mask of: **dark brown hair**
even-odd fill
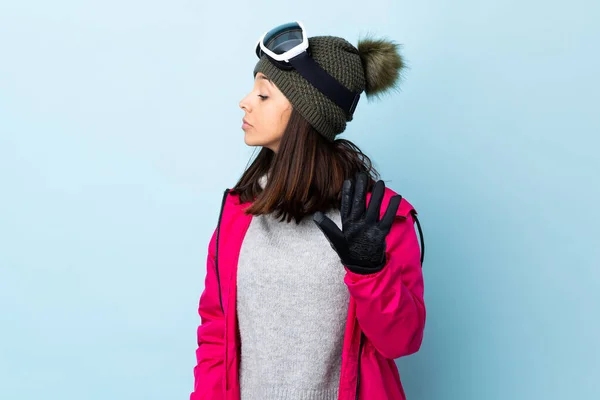
[[[252,205],[245,210],[246,214],[258,215],[272,213],[277,218],[290,222],[293,217],[297,224],[307,215],[320,211],[325,212],[332,208],[340,209],[341,201],[341,189],[345,179],[352,178],[359,172],[365,172],[370,176],[367,191],[371,191],[375,181],[379,178],[379,174],[372,165],[370,158],[348,139],[338,139],[331,142],[316,131],[293,107],[290,118],[280,142],[277,154],[267,147],[262,148],[257,156],[232,189],[234,193],[239,194],[241,203],[253,201]],[[260,185],[259,178],[267,173],[269,178],[263,191]]]

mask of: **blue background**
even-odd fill
[[[418,209],[425,234],[426,253],[424,269],[428,318],[422,351],[397,361],[409,399],[599,399],[600,328],[598,307],[600,303],[599,123],[599,6],[593,1],[379,1],[349,3],[305,1],[300,4],[267,1],[235,2],[105,0],[101,2],[61,1],[1,1],[0,14],[0,399],[186,399],[192,389],[198,299],[203,288],[207,245],[217,221],[222,192],[238,179],[256,149],[244,145],[239,100],[251,89],[255,42],[263,32],[284,21],[303,20],[310,35],[339,35],[354,43],[367,32],[397,40],[409,65],[400,91],[370,102],[363,98],[343,137],[352,140],[373,159],[387,185],[405,196]]]

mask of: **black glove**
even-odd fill
[[[319,211],[314,214],[313,220],[324,234],[341,259],[343,265],[353,272],[361,274],[369,274],[380,271],[386,265],[386,245],[385,238],[390,230],[402,197],[398,195],[392,197],[383,218],[379,221],[380,208],[384,193],[385,185],[381,179],[374,186],[368,208],[365,214],[366,200],[367,174],[363,172],[356,175],[356,182],[347,179],[343,184],[340,214],[341,212],[342,232],[333,221]]]

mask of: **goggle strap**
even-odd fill
[[[356,93],[348,89],[323,69],[307,52],[304,52],[288,61],[305,79],[339,106],[349,115],[352,115],[356,107],[361,93]]]

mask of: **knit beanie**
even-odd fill
[[[317,36],[308,38],[310,55],[324,70],[348,89],[357,93],[365,92],[368,97],[375,95],[377,96],[391,88],[397,87],[401,72],[406,65],[398,50],[399,44],[383,39],[366,39],[359,41],[357,48],[343,38],[332,36]],[[287,98],[295,109],[322,135],[330,141],[334,140],[336,135],[344,131],[347,123],[353,119],[353,115],[349,114],[311,84],[296,70],[283,70],[274,65],[264,54],[253,69],[254,77],[259,71],[267,76]]]

